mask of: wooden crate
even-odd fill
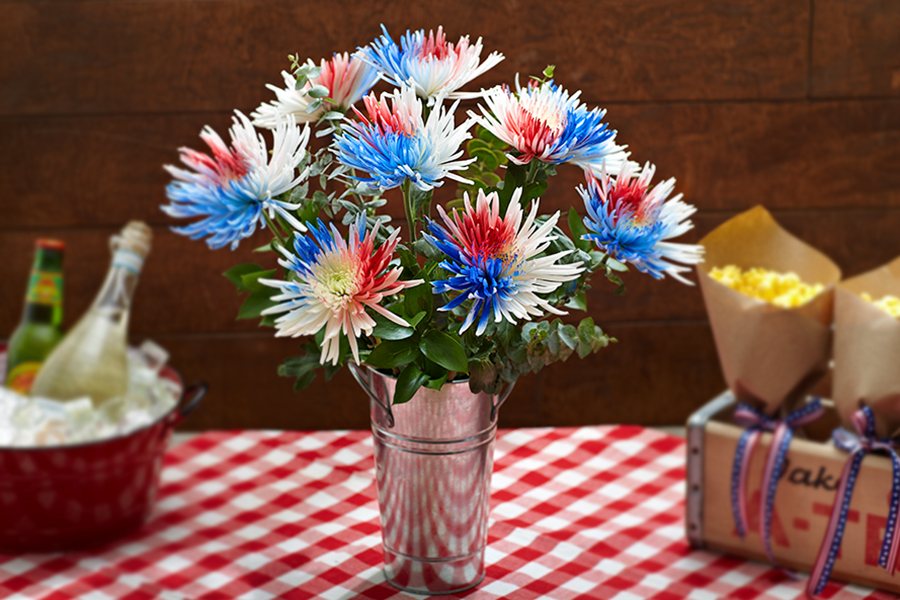
[[[743,540],[737,534],[731,507],[731,470],[736,447],[743,430],[731,422],[736,399],[726,391],[692,415],[688,422],[688,481],[686,531],[692,545],[759,560],[766,561],[758,530],[760,486],[765,459],[772,435],[764,433],[752,458],[748,480],[748,533]],[[834,447],[830,440],[830,430],[839,424],[832,406],[824,418],[791,441],[785,468],[777,489],[771,533],[773,555],[784,566],[808,573],[816,559],[831,513],[840,474],[848,455]],[[891,481],[891,461],[886,456],[869,454],[864,459],[852,498],[847,525],[838,557],[831,577],[900,593],[900,570],[892,577],[877,564],[888,513]]]

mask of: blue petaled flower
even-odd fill
[[[562,284],[577,278],[583,270],[582,263],[557,264],[558,260],[572,251],[566,251],[546,256],[540,256],[555,238],[551,233],[559,217],[558,212],[541,224],[535,224],[539,204],[535,200],[523,225],[523,209],[520,204],[521,189],[517,189],[512,197],[504,218],[500,218],[499,197],[495,191],[486,197],[480,189],[474,209],[466,193],[463,211],[449,216],[438,206],[444,227],[433,221],[427,225],[431,235],[425,235],[448,258],[439,265],[454,275],[448,279],[431,282],[435,293],[459,292],[456,296],[439,310],[450,311],[468,301],[473,301],[459,332],[464,332],[477,321],[476,334],[483,334],[490,320],[498,323],[505,320],[511,323],[543,316],[546,312],[565,315],[540,296],[553,292]]]
[[[462,156],[461,143],[470,137],[468,121],[456,128],[454,120],[455,103],[448,111],[438,103],[432,110],[427,121],[423,121],[423,106],[411,87],[389,94],[382,94],[380,101],[373,95],[365,96],[364,101],[369,119],[354,109],[361,121],[346,121],[344,132],[335,137],[334,148],[339,161],[349,167],[369,173],[369,177],[356,178],[385,190],[393,188],[408,180],[419,189],[426,190],[442,185],[441,179],[446,177],[465,183],[473,183],[451,172],[463,169],[475,159],[458,160]]]
[[[424,29],[414,32],[407,31],[401,39],[400,47],[396,44],[382,24],[383,35],[368,46],[359,49],[355,56],[370,64],[381,72],[383,77],[399,87],[412,86],[418,95],[429,100],[429,106],[434,98],[441,95],[457,97],[456,91],[470,81],[492,68],[504,59],[503,55],[496,52],[489,55],[482,64],[480,57],[482,49],[481,37],[471,46],[468,36],[462,36],[457,44],[448,43],[440,26],[435,34],[432,30],[426,37]]]
[[[618,173],[628,156],[623,147],[615,144],[616,132],[603,122],[606,111],[596,108],[589,110],[578,99],[580,91],[571,95],[551,81],[544,83],[532,81],[525,87],[520,87],[517,80],[515,93],[506,86],[497,86],[485,94],[486,107],[480,105],[481,115],[469,113],[480,125],[517,150],[521,155],[508,157],[517,164],[525,164],[535,159],[548,163],[570,162],[583,168],[598,171],[605,160],[608,171]]]
[[[164,167],[175,178],[165,189],[171,203],[160,208],[169,215],[178,218],[202,217],[188,226],[172,227],[174,231],[194,239],[205,238],[209,247],[215,249],[230,244],[233,250],[241,240],[253,234],[257,228],[264,225],[264,210],[272,217],[277,213],[299,230],[305,231],[305,227],[290,213],[300,206],[276,198],[305,179],[308,171],[298,174],[295,169],[305,156],[309,135],[308,126],[298,127],[292,118],[282,119],[274,129],[274,143],[270,154],[265,141],[245,115],[237,111],[230,132],[232,143],[230,147],[210,127],[205,127],[200,136],[212,150],[212,156],[186,148],[180,148],[181,161],[193,170],[186,170],[170,165]]]
[[[617,260],[631,264],[638,270],[659,279],[667,274],[684,283],[693,284],[679,274],[691,269],[674,263],[690,265],[702,262],[703,247],[699,245],[667,242],[693,228],[689,217],[696,211],[695,207],[681,201],[682,193],[666,201],[674,188],[675,178],[661,182],[650,190],[650,183],[656,168],[647,162],[640,176],[634,175],[631,163],[625,165],[615,179],[609,177],[602,168],[599,178],[586,171],[587,188],[578,187],[589,216],[583,220],[590,233],[582,237],[594,242],[604,251]]]

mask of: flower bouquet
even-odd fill
[[[291,55],[292,70],[283,72],[284,87],[268,86],[277,96],[248,116],[236,111],[229,145],[207,126],[201,134],[213,156],[182,148],[184,168],[166,167],[175,180],[167,188],[169,216],[196,219],[174,230],[216,248],[237,245],[263,226],[271,232],[271,242],[258,250],[275,252],[282,271],[245,263],[224,274],[247,296],[238,317],[260,319],[280,336],[303,337],[298,356],[286,359],[278,373],[296,378],[296,390],[304,389],[321,370],[327,380],[347,364],[372,399],[371,407],[388,579],[400,587],[419,592],[450,592],[473,586],[482,578],[492,447],[498,406],[518,377],[576,353],[582,358],[613,341],[588,316],[577,325],[555,318],[570,309],[585,311],[590,275],[599,273],[624,292],[619,274],[629,265],[658,279],[667,274],[679,280],[702,256],[700,246],[669,242],[690,228],[694,208],[672,194],[674,178],[652,186],[655,167],[635,165],[606,122],[604,110],[589,107],[553,81],[553,66],[524,83],[465,93],[461,88],[505,58],[496,51],[482,60],[482,40],[448,43],[443,30],[407,32],[397,44],[383,27],[383,35],[351,55],[340,53],[318,65]],[[584,219],[573,206],[566,215],[568,233],[561,228],[560,213],[541,214],[539,200],[560,164],[583,169],[586,184],[576,189],[587,215]],[[435,193],[448,179],[457,183],[455,193]],[[393,88],[378,95],[369,92],[379,81]],[[461,113],[460,100],[472,101],[473,108]],[[259,129],[271,130],[271,148]]]

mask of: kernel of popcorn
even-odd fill
[[[871,303],[895,318],[900,317],[900,298],[891,295],[887,295],[875,301],[870,294],[864,292],[859,296],[865,301]]]
[[[824,285],[820,284],[809,285],[803,282],[797,274],[792,272],[780,273],[760,268],[752,268],[743,272],[735,265],[727,265],[723,267],[713,267],[708,274],[717,281],[743,294],[766,301],[780,307],[787,308],[793,308],[803,305],[811,300],[824,290]],[[898,311],[900,311],[900,300],[898,300]]]

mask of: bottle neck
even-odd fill
[[[62,321],[62,305],[63,287],[62,267],[63,251],[38,247],[30,277],[28,289],[26,294],[23,320],[27,322],[49,324],[58,327]]]
[[[92,308],[103,312],[114,319],[127,316],[133,294],[136,288],[140,272],[143,265],[143,257],[125,248],[119,248],[114,251],[112,263],[108,272],[104,283],[93,304]]]

